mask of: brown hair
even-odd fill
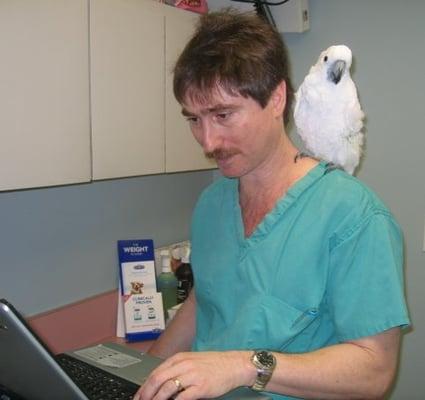
[[[263,109],[267,104],[273,91],[282,80],[286,82],[286,104],[283,121],[288,122],[293,96],[293,90],[289,74],[289,61],[284,42],[277,30],[264,20],[253,13],[240,13],[230,8],[222,11],[206,14],[201,17],[194,35],[188,43],[179,58],[174,69],[174,93],[177,100],[182,103],[187,95],[194,96],[198,99],[207,99],[214,89],[220,86],[228,93],[253,98]]]

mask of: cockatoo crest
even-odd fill
[[[294,119],[297,130],[307,149],[315,157],[332,163],[345,169],[348,173],[352,174],[359,163],[364,136],[362,132],[364,114],[359,103],[356,87],[351,78],[350,69],[352,62],[352,52],[346,45],[335,45],[322,52],[315,65],[313,65],[295,95]]]

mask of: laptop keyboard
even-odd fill
[[[131,400],[140,386],[116,376],[77,359],[64,354],[60,354],[55,358],[61,366],[82,391],[86,394],[89,399],[94,400]]]

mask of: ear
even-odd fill
[[[277,117],[283,117],[284,109],[285,111],[286,101],[286,83],[283,79],[277,86],[272,93],[270,100],[270,103],[273,109],[274,115]]]

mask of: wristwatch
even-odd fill
[[[263,391],[265,387],[269,381],[275,368],[276,364],[276,359],[274,355],[270,352],[265,350],[259,350],[255,351],[251,357],[251,361],[257,370],[257,377],[255,382],[251,388],[257,391]]]

